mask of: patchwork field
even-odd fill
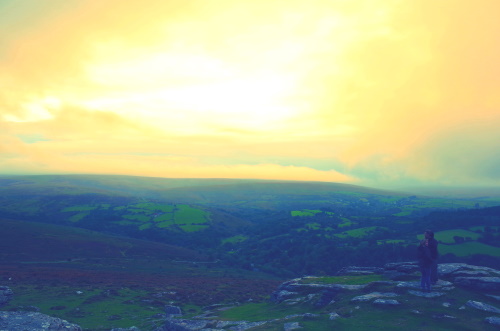
[[[138,227],[136,229],[143,230],[153,228],[167,228],[171,230],[178,230],[186,232],[192,232],[206,229],[211,221],[209,213],[201,209],[192,207],[185,204],[162,204],[150,202],[144,202],[128,205],[113,206],[107,204],[78,205],[66,207],[61,209],[61,213],[66,214],[68,218],[72,223],[85,222],[87,218],[97,217],[100,215],[115,215],[121,219],[112,222],[119,225]]]

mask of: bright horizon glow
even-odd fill
[[[4,0],[0,7],[0,174],[92,173],[168,177],[285,179],[343,182],[377,187],[435,185],[500,186],[500,46],[499,2],[491,0],[477,2],[377,0],[350,1],[256,0],[251,2],[187,0],[134,2],[85,0],[38,2],[30,0]]]

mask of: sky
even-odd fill
[[[185,178],[247,178],[338,182],[377,187],[430,186],[500,186],[500,0],[457,1],[453,0],[148,0],[134,1],[112,0],[0,0],[0,174],[109,174]]]

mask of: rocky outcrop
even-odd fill
[[[280,290],[273,292],[270,297],[270,301],[272,302],[279,303],[283,302],[285,299],[298,294],[297,292],[293,292],[285,290]]]
[[[0,307],[8,303],[11,299],[14,293],[13,292],[8,286],[0,286]]]
[[[414,290],[409,290],[408,293],[412,295],[427,298],[434,298],[439,297],[444,295],[444,293],[442,292],[425,292]]]
[[[0,311],[0,330],[19,330],[42,331],[82,331],[81,327],[75,324],[70,323],[64,320],[36,312],[14,312]]]
[[[377,305],[386,306],[396,306],[401,304],[399,301],[392,299],[387,300],[383,299],[377,299],[373,301],[373,304]]]
[[[453,280],[457,285],[470,288],[477,290],[484,291],[493,291],[500,290],[500,277],[458,277]]]
[[[31,307],[23,307],[28,309],[30,311],[0,311],[0,330],[13,330],[46,331],[57,331],[61,330],[70,331],[81,331],[82,329],[79,325],[67,322],[67,321],[37,312],[38,308],[30,306]],[[10,301],[14,294],[10,288],[6,286],[0,286],[0,307],[6,304]]]
[[[487,317],[485,320],[486,323],[491,324],[496,326],[500,326],[500,317]]]
[[[475,301],[469,300],[466,304],[467,306],[480,310],[488,312],[500,314],[500,309],[491,305],[486,304],[482,302]]]
[[[382,298],[387,297],[396,297],[399,295],[398,294],[390,292],[384,293],[378,292],[375,292],[364,295],[358,296],[357,296],[352,299],[351,298],[351,302],[365,302],[370,301],[374,299]]]
[[[364,275],[377,274],[381,273],[385,270],[384,269],[379,267],[364,267],[351,266],[343,268],[336,274],[341,275]]]
[[[284,331],[290,331],[299,329],[303,329],[302,328],[298,322],[289,322],[284,324]]]

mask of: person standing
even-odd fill
[[[425,239],[420,242],[420,244],[417,249],[417,256],[418,262],[421,272],[421,288],[423,292],[431,292],[431,271],[433,260],[431,255],[431,251],[429,247],[429,239]]]
[[[432,260],[430,278],[431,284],[435,285],[437,283],[438,279],[438,273],[437,260],[439,255],[438,252],[438,243],[436,239],[434,237],[434,232],[430,230],[425,230],[424,233],[424,239],[428,241],[428,245],[430,252]]]

